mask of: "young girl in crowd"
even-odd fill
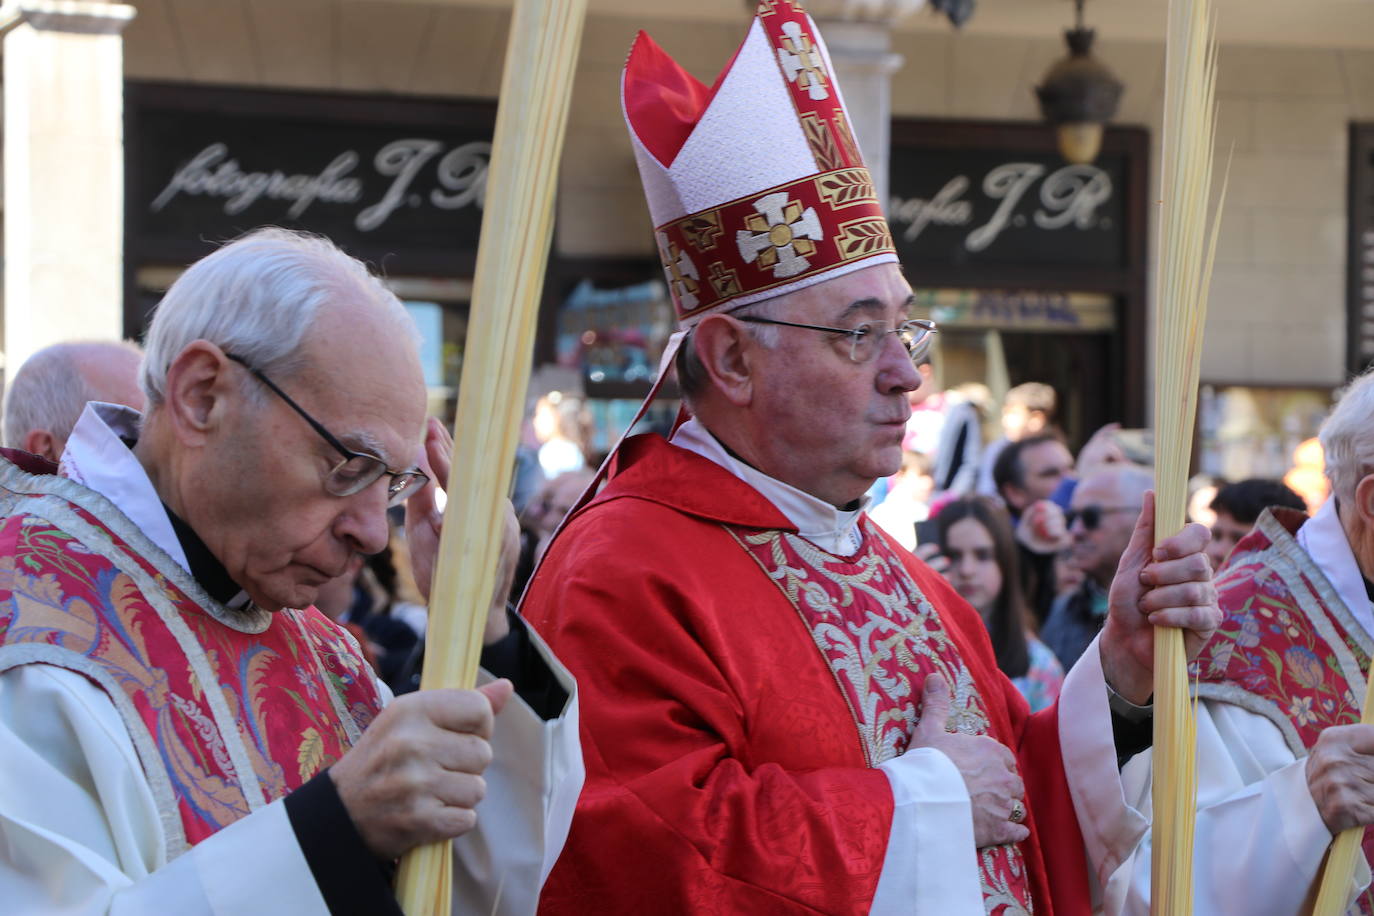
[[[971,497],[951,502],[940,508],[937,518],[939,551],[944,562],[934,564],[969,603],[979,611],[990,635],[998,665],[1036,711],[1052,704],[1057,697],[1065,675],[1052,651],[1031,632],[1032,618],[1021,589],[1017,566],[1018,557],[1009,517],[1003,508],[986,497]]]

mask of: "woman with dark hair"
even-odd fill
[[[959,594],[978,610],[990,635],[998,666],[1026,698],[1034,711],[1047,707],[1057,698],[1065,673],[1051,650],[1032,633],[1033,620],[1022,592],[1018,566],[1018,553],[1009,517],[1003,508],[987,497],[971,497],[951,502],[940,508],[937,521],[940,556],[933,565],[944,574]]]

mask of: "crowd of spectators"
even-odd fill
[[[1155,487],[1149,432],[1125,431],[1113,422],[1096,431],[1075,454],[1057,422],[1057,396],[1051,385],[1031,381],[1009,389],[1002,400],[996,434],[984,437],[979,400],[937,387],[927,360],[921,388],[908,396],[912,406],[901,471],[871,491],[869,515],[887,534],[935,567],[984,618],[1000,666],[1036,710],[1054,701],[1064,674],[1094,639],[1107,615],[1108,588],[1141,510],[1145,492]],[[1294,469],[1283,481],[1257,478],[1230,482],[1199,476],[1192,485],[1188,516],[1213,530],[1208,557],[1217,569],[1267,508],[1280,507],[1311,513],[1325,498],[1324,490],[1300,494],[1288,484],[1312,479],[1310,464],[1322,461],[1305,442],[1294,457]]]

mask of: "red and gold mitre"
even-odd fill
[[[699,83],[642,31],[634,42],[622,78],[622,102],[679,326],[662,353],[657,379],[626,430],[629,434],[659,390],[688,331],[703,317],[785,294],[874,265],[898,262],[891,234],[852,131],[826,48],[814,23],[795,0],[760,0],[748,35],[711,88]],[[618,442],[572,511],[588,501],[605,478],[620,446]]]
[[[686,72],[642,31],[635,41],[622,78],[622,100],[669,287],[680,324],[689,328],[705,313],[728,310],[793,291],[871,265],[897,261],[890,231],[854,138],[824,43],[812,20],[794,0],[761,0],[747,38],[710,89]]]

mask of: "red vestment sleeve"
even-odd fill
[[[544,890],[542,914],[681,914],[867,913],[881,871],[892,817],[892,794],[884,772],[866,767],[851,719],[814,646],[773,585],[720,526],[638,500],[619,499],[612,513],[589,507],[554,544],[524,602],[523,611],[578,679],[587,778],[567,844]]]
[[[1026,717],[1020,731],[1020,740],[1016,750],[1019,770],[1026,785],[1027,797],[1034,800],[1039,843],[1056,916],[1084,916],[1091,912],[1087,855],[1063,764],[1058,723],[1058,702],[1050,707]],[[1007,681],[1007,689],[1015,691],[1014,685]]]

